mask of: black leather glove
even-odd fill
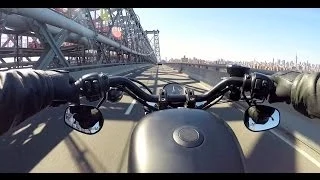
[[[275,74],[270,77],[276,83],[276,89],[274,93],[270,94],[269,101],[270,103],[277,102],[281,102],[285,101],[292,104],[292,105],[297,111],[310,118],[316,117],[320,118],[320,83],[319,81],[320,73],[302,73],[292,71],[288,72],[280,72]]]
[[[287,72],[279,72],[272,75],[271,78],[274,82],[276,87],[275,91],[271,93],[269,99],[269,103],[282,102],[286,102],[289,104],[291,101],[291,89],[294,81],[299,74],[301,74],[301,73],[294,71],[291,71]]]
[[[53,85],[53,101],[51,105],[52,106],[57,106],[61,104],[64,104],[68,102],[79,104],[80,102],[79,98],[79,94],[80,90],[74,85],[75,81],[75,79],[71,76],[70,76],[68,71],[58,70],[49,70],[51,71],[46,71],[46,75],[50,77],[52,81]]]
[[[320,118],[320,83],[319,79],[320,77],[320,73],[304,73],[296,77],[292,86],[291,93],[291,102],[294,108],[301,113],[309,117],[310,118],[316,118],[314,117]]]

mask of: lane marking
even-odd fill
[[[135,103],[136,103],[136,100],[133,100],[128,108],[125,113],[125,115],[129,115],[131,112]]]
[[[320,164],[319,161],[318,161],[303,150],[294,144],[289,141],[284,137],[281,135],[277,133],[273,130],[270,130],[271,134],[272,133],[279,138],[285,142],[290,146],[293,148],[306,158],[319,168],[320,168]]]
[[[201,83],[199,83],[200,86],[206,90],[210,90],[209,89],[208,87]]]
[[[211,89],[205,85],[201,82],[200,81],[199,85],[206,90],[207,90]]]
[[[133,74],[134,73],[130,73],[126,75],[123,76],[128,76]]]
[[[283,136],[279,134],[273,130],[269,130],[269,132],[270,132],[282,140],[286,143],[291,147],[301,154],[303,156],[310,161],[319,168],[320,168],[320,162],[316,160],[316,159],[311,156],[306,152],[296,145],[290,142],[290,140],[289,140]],[[238,107],[235,109],[237,109],[244,113],[245,111],[242,109]],[[238,104],[235,106],[239,106]]]

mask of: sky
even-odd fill
[[[279,59],[284,60],[295,61],[296,53],[298,57],[298,61],[310,62],[320,64],[320,9],[280,8],[180,8],[135,8],[134,11],[139,16],[141,24],[144,30],[159,30],[160,51],[161,59],[180,58],[185,55],[190,58],[194,57],[207,60],[216,60],[220,58],[236,61],[251,61],[255,59],[258,61],[270,61]]]

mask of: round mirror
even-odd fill
[[[70,106],[66,108],[64,119],[65,119],[65,123],[70,127],[80,132],[87,134],[94,134],[100,131],[103,125],[104,121],[102,114],[99,109],[96,108],[92,106],[82,105],[70,105]]]
[[[258,105],[250,107],[246,110],[244,117],[244,123],[247,128],[252,131],[256,132],[268,130],[274,128],[278,126],[280,122],[280,112],[276,109],[272,107],[261,105]]]

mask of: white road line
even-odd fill
[[[199,85],[206,90],[212,89],[211,88],[201,82],[200,81]]]
[[[311,156],[303,150],[294,144],[292,143],[284,137],[281,135],[272,130],[269,131],[285,142],[290,146],[293,148],[306,158],[314,164],[319,168],[320,168],[320,164],[319,161],[318,161]]]
[[[283,136],[279,134],[273,130],[269,130],[270,132],[282,140],[302,155],[314,164],[319,168],[320,168],[320,162],[318,161],[303,150],[296,145],[290,142],[290,140],[289,140]],[[245,111],[242,109],[237,107],[237,109],[244,113]]]
[[[134,105],[136,102],[136,100],[133,100],[128,108],[125,113],[125,115],[129,115],[132,110]]]
[[[123,76],[128,76],[133,74],[134,73],[130,73],[126,75]]]

